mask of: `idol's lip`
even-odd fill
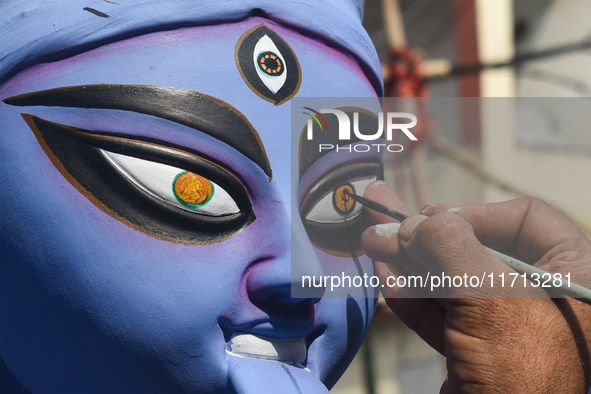
[[[265,336],[270,338],[284,340],[290,339],[305,338],[313,332],[313,326],[306,322],[294,322],[272,321],[258,321],[242,325],[231,326],[228,332],[233,333],[237,332],[248,333],[261,336]]]
[[[307,352],[312,342],[324,333],[324,325],[316,327],[305,321],[260,320],[238,325],[233,324],[225,318],[221,318],[219,324],[222,329],[226,343],[226,352],[235,356],[275,361],[305,366],[307,358]]]

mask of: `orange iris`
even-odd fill
[[[213,193],[213,185],[208,179],[191,172],[185,171],[177,176],[174,181],[173,187],[174,193],[179,202],[188,205],[203,205],[209,201]]]
[[[335,189],[333,196],[333,205],[338,214],[347,215],[353,211],[355,205],[355,201],[349,196],[344,193],[345,189],[351,194],[355,194],[355,191],[352,185],[346,184]]]

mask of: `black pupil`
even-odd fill
[[[283,64],[280,58],[274,53],[270,51],[262,52],[258,57],[257,62],[260,69],[265,73],[272,76],[278,76],[282,74],[284,70]]]

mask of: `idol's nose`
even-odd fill
[[[308,281],[306,277],[322,277],[323,271],[315,251],[302,224],[298,223],[291,226],[291,233],[287,240],[277,240],[280,244],[274,243],[271,249],[273,253],[262,260],[253,265],[247,279],[247,290],[249,298],[253,304],[264,310],[269,309],[280,310],[285,307],[289,308],[310,306],[318,302],[323,297],[325,286],[313,287],[314,281]]]

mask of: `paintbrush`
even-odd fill
[[[343,189],[343,200],[347,196],[367,207],[375,211],[380,213],[385,214],[401,222],[410,217],[396,210],[387,207],[373,200],[354,194],[350,193],[348,189]]]
[[[552,281],[546,281],[554,288],[566,295],[577,299],[587,304],[591,305],[591,290],[572,282],[557,277],[548,272],[494,250],[485,246],[488,251],[508,266],[519,273],[524,274],[531,280],[538,283],[542,281],[547,282],[542,279],[551,274]],[[348,197],[373,210],[393,218],[400,222],[408,218],[409,216],[379,203],[375,201],[349,192],[346,188],[343,192],[343,199]],[[560,285],[555,285],[554,280]]]

